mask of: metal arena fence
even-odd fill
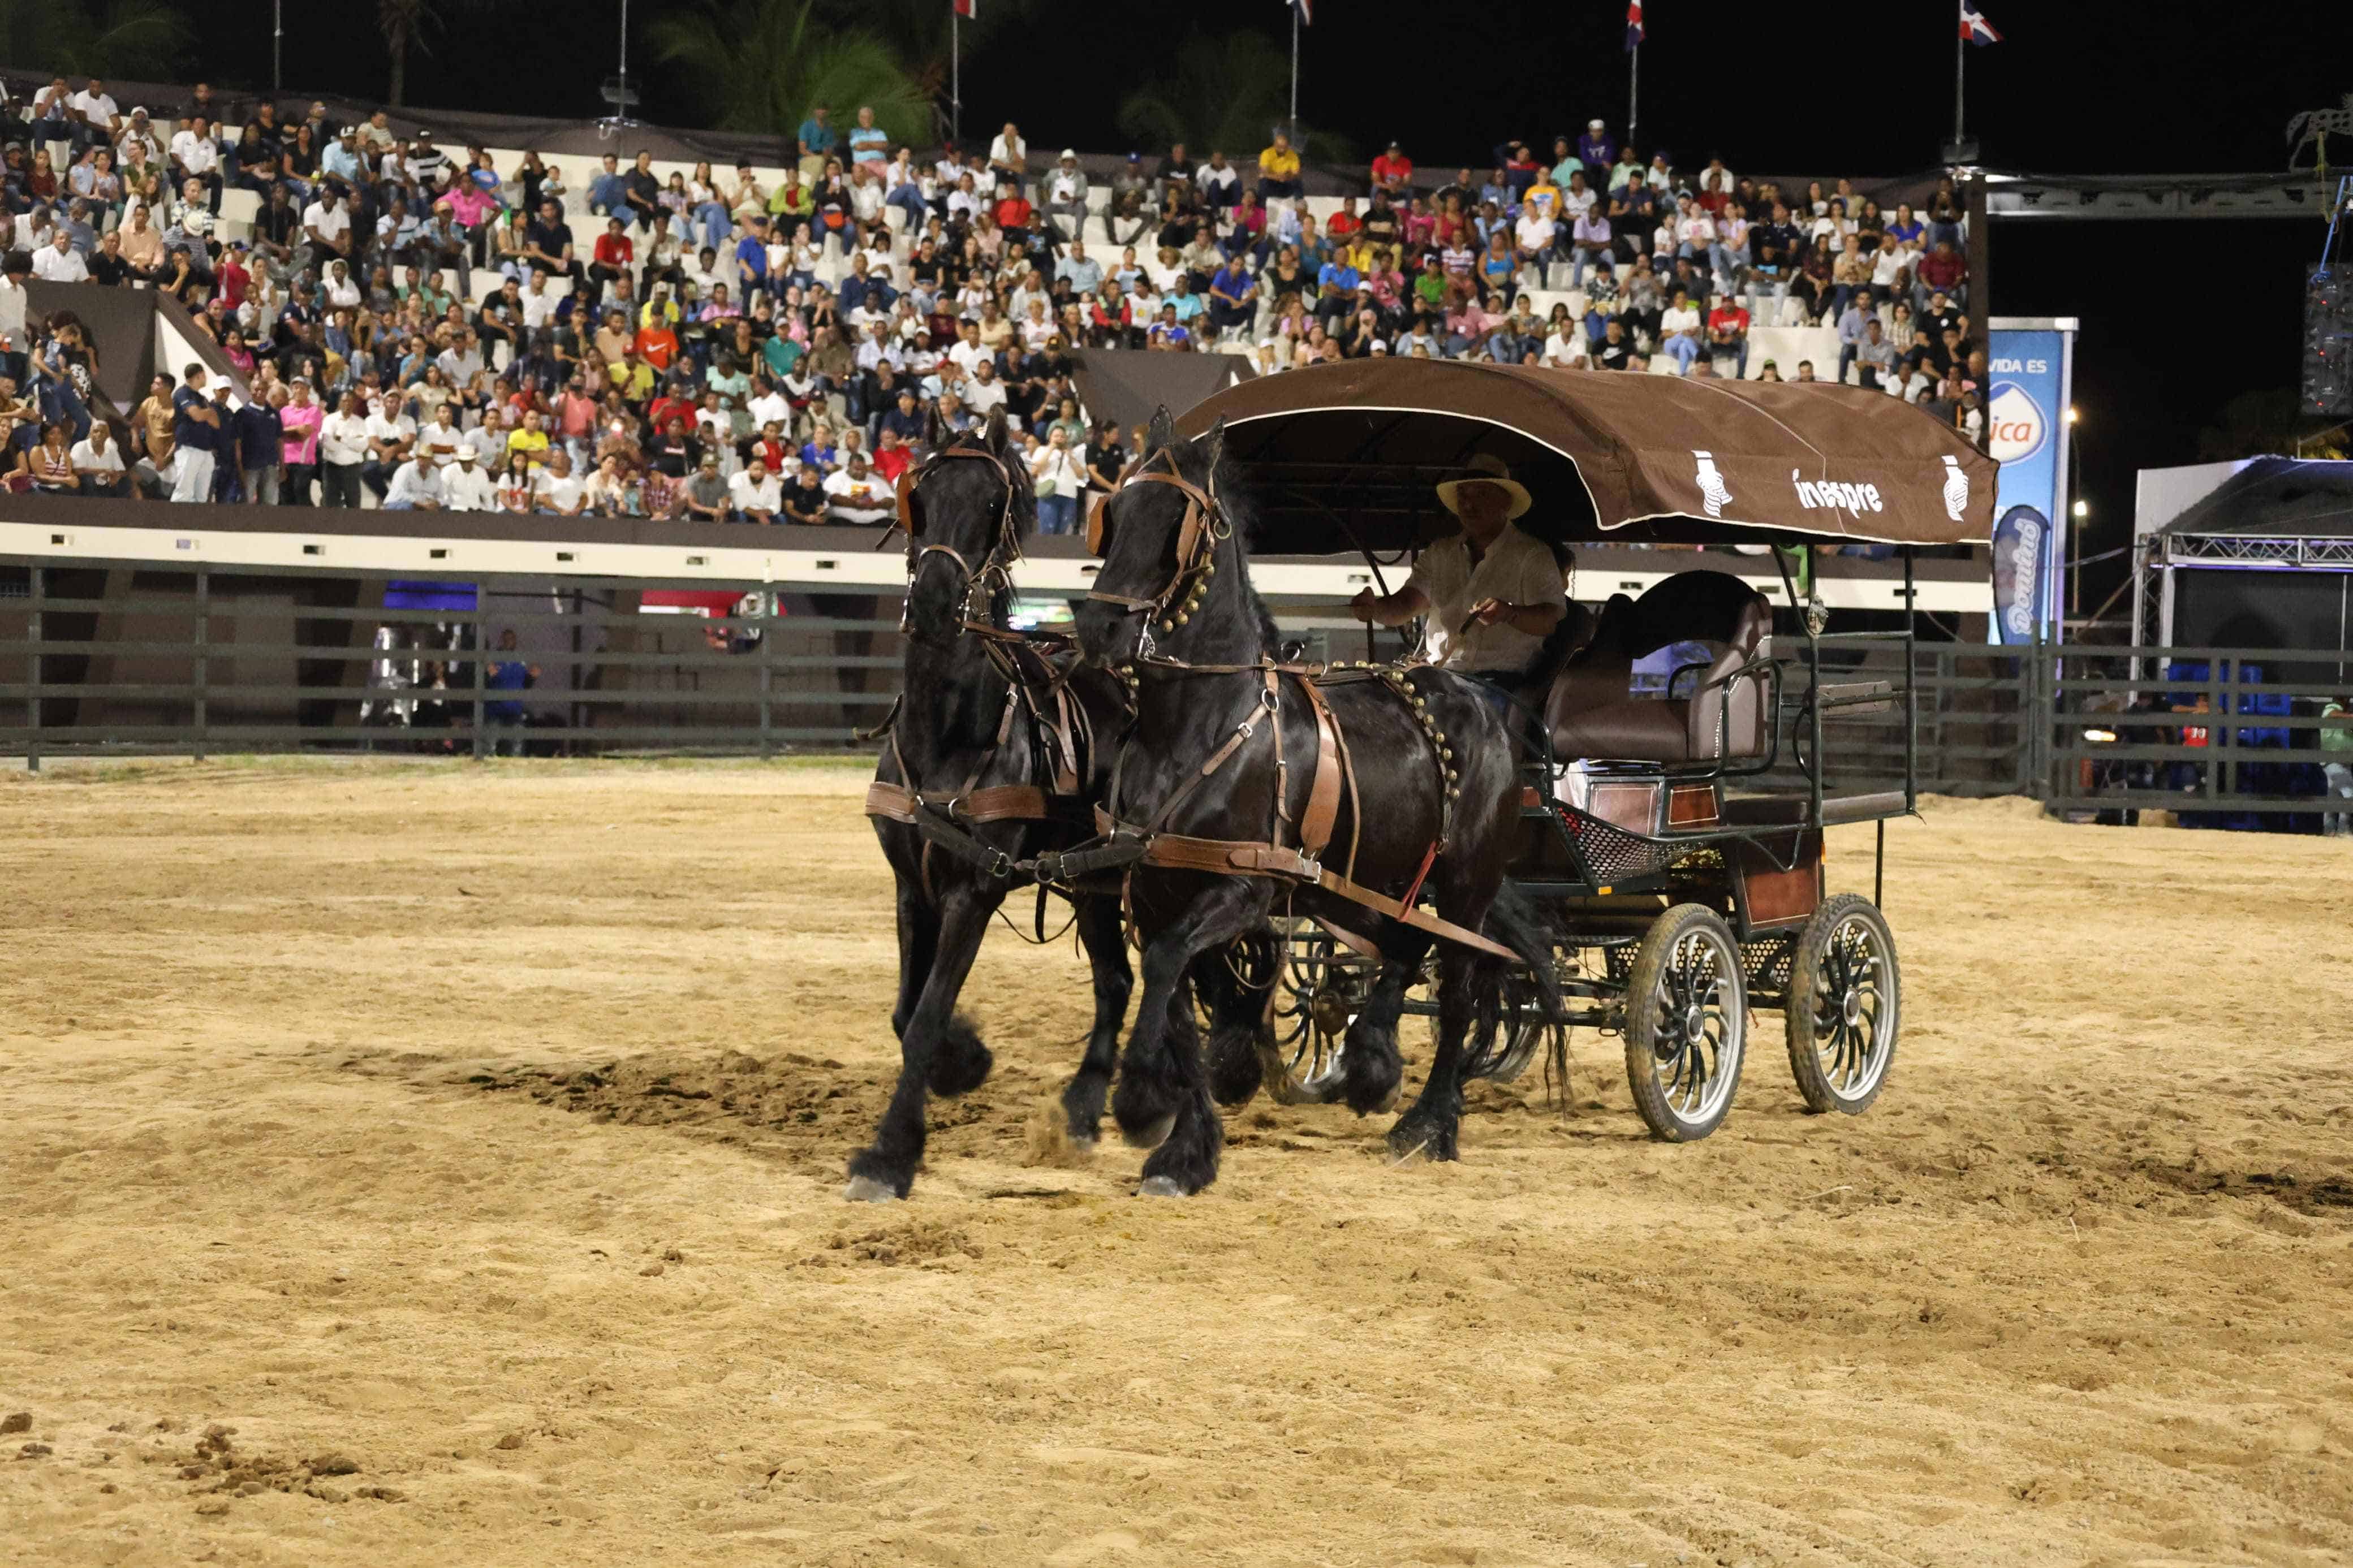
[[[900,656],[897,595],[870,592],[812,594],[755,582],[499,579],[439,584],[394,573],[0,560],[0,754],[26,758],[297,752],[584,754],[776,754],[855,749],[854,732],[881,719],[896,693]],[[1825,712],[1825,788],[1846,793],[1900,787],[1912,744],[1923,791],[1966,795],[2030,795],[2057,811],[2112,816],[2158,807],[2210,826],[2316,828],[2325,784],[2321,763],[2322,704],[2353,685],[2353,657],[2343,652],[2186,647],[2095,648],[1916,643],[1909,653],[1917,722],[1908,738],[1902,702]],[[1821,638],[1821,686],[1905,688],[1905,644],[1882,632]],[[1798,734],[1816,681],[1800,658],[1784,672],[1784,738]],[[1803,788],[1800,756],[1785,745],[1767,783]],[[512,660],[536,668],[528,690],[501,689],[492,666]],[[1307,631],[1307,658],[1324,658],[1332,634]]]

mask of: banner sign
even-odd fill
[[[2017,505],[2003,513],[1995,525],[1992,548],[1993,612],[1993,641],[2006,645],[2024,645],[2036,641],[2039,628],[2047,638],[2051,603],[2052,532],[2048,520],[2031,505]]]
[[[1994,567],[1998,622],[2007,622],[2014,603],[2029,603],[2045,640],[2056,640],[2061,601],[2057,590],[2063,555],[2052,538],[2052,521],[2068,517],[2066,412],[2070,397],[2072,331],[2063,328],[1994,329],[1989,333],[1988,451],[2000,464],[1996,499],[2004,529],[2020,510],[2031,510],[2043,579],[2015,601],[2001,589],[2005,561],[2001,531],[1998,528]],[[2021,634],[2002,624],[1996,634],[2000,642],[2031,641],[2031,625]]]

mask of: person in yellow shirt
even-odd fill
[[[524,411],[522,425],[507,435],[507,450],[509,454],[522,453],[526,458],[530,470],[535,473],[544,465],[549,444],[542,416],[536,408]]]
[[[611,384],[620,390],[625,399],[633,403],[642,402],[651,396],[657,378],[653,366],[637,355],[633,345],[626,357],[607,367]]]
[[[656,282],[653,286],[650,296],[639,310],[638,325],[641,331],[654,327],[658,320],[666,327],[676,329],[681,319],[680,307],[670,296],[668,283]]]
[[[1259,160],[1260,174],[1259,195],[1261,202],[1275,197],[1295,197],[1303,194],[1300,156],[1293,148],[1288,132],[1278,130],[1274,134],[1271,145],[1261,152]]]

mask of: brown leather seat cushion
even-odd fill
[[[1693,760],[1689,733],[1689,701],[1681,699],[1627,698],[1616,702],[1549,714],[1555,755],[1564,759],[1630,760],[1678,763]]]

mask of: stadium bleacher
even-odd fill
[[[1598,132],[1546,166],[1514,142],[1492,170],[1419,178],[1394,148],[1368,172],[1308,171],[1307,193],[1260,206],[1256,191],[1301,177],[1274,148],[1229,174],[1168,156],[1110,158],[995,144],[923,156],[827,130],[713,172],[663,132],[605,142],[608,154],[542,155],[526,136],[440,147],[322,103],[237,107],[197,146],[189,124],[58,80],[13,100],[1,119],[9,279],[158,289],[182,307],[155,316],[157,369],[177,378],[182,349],[207,366],[218,431],[164,405],[108,405],[54,309],[13,335],[6,483],[67,489],[34,460],[42,428],[60,422],[79,445],[95,414],[129,433],[130,483],[191,500],[275,492],[286,503],[435,505],[780,521],[874,521],[898,472],[925,448],[1001,405],[1044,466],[1059,423],[1083,471],[1114,472],[1133,435],[1095,424],[1078,395],[1071,354],[1114,350],[1239,354],[1259,374],[1371,353],[1464,356],[1620,373],[1838,378],[1906,397],[1983,438],[1976,335],[1967,316],[1959,212],[1946,189],[1888,214],[1841,180],[1831,194],[1636,161]],[[550,268],[554,231],[534,232],[533,196],[555,201],[572,264]],[[1570,223],[1589,198],[1609,229],[1579,258]],[[208,481],[172,447],[218,448]],[[427,213],[448,216],[442,241],[413,226]],[[0,287],[0,331],[25,304]]]

